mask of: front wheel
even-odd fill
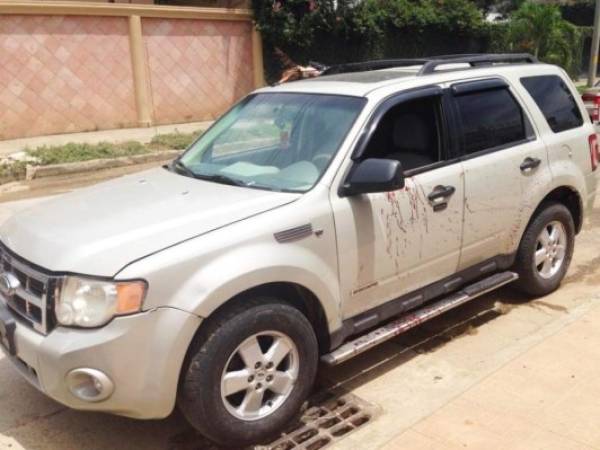
[[[303,314],[295,308],[274,300],[249,300],[228,314],[210,323],[193,345],[183,374],[178,403],[185,417],[200,432],[218,443],[226,446],[256,444],[280,432],[297,413],[310,393],[316,372],[318,359],[318,349],[316,337],[311,325]]]
[[[525,232],[520,245],[515,263],[515,269],[520,277],[517,284],[520,289],[530,295],[539,296],[547,295],[558,288],[568,269],[572,258],[574,247],[575,228],[573,218],[569,210],[563,205],[559,203],[549,203],[544,205],[528,226]]]

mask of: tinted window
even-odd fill
[[[403,103],[391,108],[382,118],[366,149],[364,157],[369,158],[381,158],[394,159],[400,161],[405,171],[416,169],[433,164],[442,160],[440,140],[441,141],[439,121],[439,97],[428,97]]]
[[[456,97],[459,115],[461,120],[464,140],[464,151],[468,154],[525,140],[527,135],[524,115],[520,107],[507,89],[490,90],[470,93]]]
[[[574,98],[569,89],[562,79],[557,76],[549,75],[551,76],[539,76],[522,78],[521,81],[523,85],[532,97],[544,115],[551,129],[555,132],[559,132],[578,127],[583,124],[582,116]]]

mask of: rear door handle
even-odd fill
[[[525,173],[529,173],[535,169],[541,164],[541,160],[538,158],[534,158],[528,157],[524,159],[525,160],[521,163],[520,168],[521,172]]]
[[[454,194],[455,190],[455,186],[449,186],[437,185],[433,190],[428,196],[428,199],[433,208],[435,212],[445,209],[447,206],[448,199]]]

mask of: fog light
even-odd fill
[[[102,372],[95,369],[82,368],[80,369],[75,369],[68,373],[66,379],[70,392],[76,397],[87,402],[98,402],[106,399],[110,397],[114,390],[114,384],[108,376]]]

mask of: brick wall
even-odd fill
[[[0,140],[50,134],[138,126],[139,114],[137,110],[129,32],[129,16],[41,15],[0,14]],[[252,26],[250,21],[142,17],[144,61],[152,122],[163,124],[212,119],[254,88],[252,46]]]

